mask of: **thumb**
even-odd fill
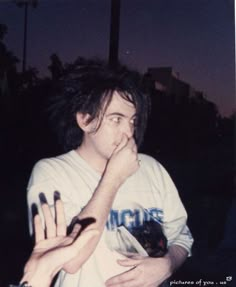
[[[128,138],[125,134],[123,134],[120,142],[117,146],[113,152],[113,154],[118,152],[119,151],[127,145],[129,139]]]

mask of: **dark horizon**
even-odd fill
[[[215,105],[208,101],[216,103],[223,115],[230,115],[234,106],[234,41],[233,0],[199,0],[195,1],[183,0],[176,1],[170,0],[137,0],[132,7],[131,1],[122,0],[121,7],[120,47],[119,54],[122,62],[144,73],[149,67],[172,66],[174,71],[179,73],[180,79],[188,83],[194,88],[207,94],[207,101],[200,93],[190,94],[187,85],[175,79],[173,89],[169,94],[165,90],[155,89],[155,83],[147,76],[143,82],[152,99],[152,108],[144,141],[139,152],[152,156],[167,169],[174,181],[188,213],[188,223],[195,239],[193,254],[189,259],[187,269],[183,268],[180,274],[176,274],[176,278],[205,278],[210,281],[221,282],[228,276],[232,276],[236,258],[235,247],[235,216],[235,117],[227,118],[219,117]],[[0,189],[2,197],[0,212],[0,223],[2,228],[1,245],[1,263],[0,286],[6,286],[10,283],[18,282],[25,262],[31,252],[32,242],[29,236],[26,201],[27,185],[31,171],[39,159],[60,155],[63,151],[49,122],[48,106],[49,98],[55,96],[54,87],[63,71],[55,56],[51,68],[51,76],[49,69],[51,53],[57,53],[63,63],[71,63],[79,56],[87,58],[97,56],[108,59],[109,50],[110,0],[97,1],[93,0],[58,0],[56,6],[54,1],[41,1],[36,9],[29,8],[28,51],[27,65],[40,69],[40,78],[47,73],[51,78],[40,81],[34,81],[34,73],[17,74],[9,50],[21,60],[23,49],[23,10],[10,1],[1,2],[0,9],[1,22],[8,26],[8,33],[1,43],[3,60],[2,75],[7,75],[7,86],[3,80],[0,91],[1,104],[0,121],[2,134],[0,145],[1,171]],[[20,62],[18,71],[22,71]]]
[[[228,116],[235,112],[234,55],[234,24],[233,1],[229,0],[201,0],[190,3],[186,0],[182,0],[177,3],[170,0],[150,1],[146,2],[139,0],[134,5],[127,1],[121,1],[120,36],[119,59],[124,63],[142,72],[146,72],[149,67],[171,66],[179,75],[180,79],[188,83],[195,89],[203,92],[209,101],[214,101],[222,115]],[[40,0],[36,9],[29,7],[28,16],[28,56],[27,60],[28,66],[35,67],[40,71],[40,76],[44,76],[49,74],[48,68],[50,55],[54,53],[58,54],[63,63],[72,62],[79,56],[86,57],[92,57],[96,56],[107,59],[109,52],[110,0],[104,0],[97,3],[93,0],[85,1],[72,1],[68,2],[58,1],[56,6],[49,2]],[[8,31],[4,41],[9,49],[21,60],[22,56],[23,34],[23,10],[10,1],[2,2],[0,13],[2,23],[7,25]]]

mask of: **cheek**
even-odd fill
[[[94,142],[96,146],[100,149],[105,151],[106,149],[110,149],[110,147],[113,143],[115,141],[113,133],[110,132],[112,131],[105,130],[107,131],[103,130],[94,135]]]
[[[122,133],[119,127],[115,126],[111,124],[103,124],[97,132],[95,136],[95,141],[96,139],[97,144],[99,144],[100,148],[104,150],[107,149],[110,153],[111,149],[113,151],[120,142],[120,141],[122,137]]]
[[[106,126],[106,129],[105,127],[102,133],[103,137],[104,138],[109,142],[116,141],[116,139],[120,137],[121,132],[119,128],[114,126]]]
[[[122,138],[122,132],[118,129],[114,129],[110,134],[110,139],[109,141],[116,145],[119,144]]]

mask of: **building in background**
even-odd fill
[[[155,91],[167,97],[165,100],[169,100],[173,103],[178,104],[188,102],[192,97],[202,98],[204,97],[203,92],[198,91],[193,88],[189,83],[187,83],[181,79],[179,73],[175,72],[172,67],[155,67],[150,69],[149,67],[146,75],[151,82]]]

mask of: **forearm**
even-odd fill
[[[43,274],[42,273],[42,277],[38,279],[32,278],[27,280],[28,276],[24,276],[21,281],[20,283],[22,284],[23,282],[27,282],[29,286],[36,287],[49,287],[51,285],[51,281],[50,280],[46,278],[47,279],[42,281],[42,278],[46,276]]]
[[[102,177],[98,185],[91,198],[83,209],[78,215],[79,220],[91,217],[95,219],[94,223],[87,226],[86,229],[95,229],[99,231],[98,235],[90,241],[90,245],[88,248],[81,250],[79,258],[78,257],[75,265],[73,261],[70,265],[71,268],[70,271],[74,271],[85,262],[94,251],[99,241],[104,229],[110,211],[114,200],[117,193],[120,187],[126,180],[130,176],[135,172],[136,172],[139,167],[136,144],[133,138],[129,139],[125,136],[123,136],[121,141],[113,152],[110,158],[107,163]]]
[[[170,270],[170,274],[174,274],[172,273],[177,269],[183,264],[186,259],[188,255],[188,251],[184,248],[178,245],[171,245],[168,250],[168,252],[165,256],[169,261],[170,262],[169,266]]]
[[[103,231],[105,225],[111,208],[117,192],[121,184],[118,180],[110,178],[106,173],[105,173],[101,180],[100,181],[93,195],[87,204],[83,209],[78,215],[78,219],[82,219],[90,217],[94,218],[96,221],[92,224],[87,227],[87,229],[94,228],[95,228],[101,232]]]
[[[45,270],[45,268],[41,268],[40,266],[37,266],[37,270],[33,271],[34,272],[26,271],[25,271],[23,276],[20,282],[21,284],[24,282],[28,282],[29,286],[36,287],[49,287],[54,276],[55,275],[49,274],[48,270]],[[47,264],[46,267],[48,267]]]
[[[69,273],[73,273],[77,271],[79,266],[86,262],[90,256],[94,251],[99,241],[104,229],[111,208],[117,192],[119,188],[120,184],[117,180],[109,178],[105,173],[101,180],[92,197],[87,204],[83,209],[78,215],[79,220],[87,218],[92,218],[96,219],[94,223],[88,225],[85,229],[87,230],[91,229],[95,229],[99,231],[98,235],[93,238],[90,242],[89,246],[81,251],[79,257],[67,264],[64,270]]]

